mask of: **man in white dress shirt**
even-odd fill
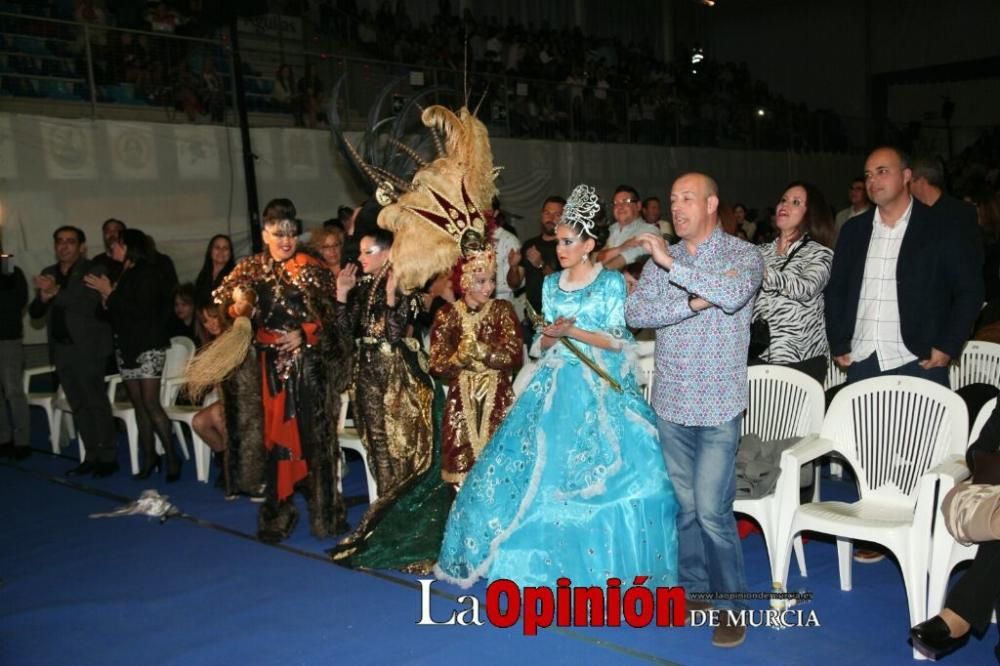
[[[634,237],[644,232],[659,231],[650,227],[640,215],[642,201],[636,189],[629,185],[619,185],[614,192],[612,203],[612,211],[615,222],[610,225],[610,232],[605,249],[598,253],[598,259],[607,269],[622,270],[628,265],[637,261],[648,254],[641,245],[633,241]]]

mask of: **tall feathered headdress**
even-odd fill
[[[456,112],[438,104],[421,110],[420,119],[437,150],[437,157],[431,161],[422,159],[417,149],[402,142],[403,128],[392,129],[382,143],[392,148],[397,161],[414,165],[416,171],[409,180],[388,168],[371,164],[336,130],[339,141],[352,162],[376,189],[376,197],[384,207],[378,218],[379,225],[395,234],[392,255],[393,268],[402,291],[409,292],[421,288],[431,278],[488,247],[487,214],[496,191],[492,152],[486,126],[464,105]],[[386,123],[370,116],[363,149],[377,147],[375,128]],[[400,117],[419,103],[415,98],[401,106]],[[336,107],[336,87],[331,105]],[[335,108],[331,112],[331,118],[337,118]]]

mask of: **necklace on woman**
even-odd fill
[[[782,256],[786,254],[792,245],[799,240],[802,236],[797,232],[793,234],[779,236],[778,240],[777,253]]]

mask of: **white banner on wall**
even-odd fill
[[[93,125],[88,121],[56,121],[47,120],[39,122],[44,149],[45,162],[49,178],[57,180],[93,179],[97,177],[97,166],[92,129]]]
[[[201,266],[208,238],[217,233],[232,235],[240,252],[248,251],[249,226],[238,131],[212,126],[110,121],[66,121],[29,115],[0,113],[0,204],[4,221],[4,247],[17,254],[17,264],[30,276],[53,262],[51,231],[63,224],[79,225],[89,237],[92,255],[100,251],[100,222],[114,216],[156,237],[159,250],[173,257],[180,279],[193,280]],[[627,183],[637,187],[642,196],[666,197],[672,180],[685,171],[698,170],[717,177],[725,202],[740,201],[757,208],[774,204],[788,181],[798,178],[815,181],[838,207],[849,180],[862,168],[863,156],[810,153],[790,159],[786,153],[732,151],[704,148],[605,145],[499,139],[492,140],[495,163],[505,167],[497,183],[504,209],[521,217],[514,221],[522,239],[538,234],[540,203],[549,195],[567,196],[577,182],[589,183],[608,201],[616,184]],[[343,157],[333,147],[329,130],[261,128],[252,130],[260,205],[274,197],[292,198],[308,230],[332,216],[339,205],[357,206],[368,196],[357,186]],[[30,342],[44,340],[44,330],[30,332]],[[359,135],[350,132],[348,139],[357,143]]]
[[[211,126],[193,126],[185,125],[174,127],[176,147],[178,175],[183,179],[189,180],[200,179],[215,179],[219,177],[220,157],[216,136],[216,128]]]
[[[157,159],[154,134],[151,127],[147,124],[114,123],[107,126],[107,132],[112,173],[115,178],[125,180],[152,180],[158,177]]]

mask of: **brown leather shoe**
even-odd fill
[[[733,648],[739,646],[745,641],[746,635],[746,627],[731,624],[728,611],[722,610],[719,614],[719,626],[713,630],[712,645],[723,648]]]
[[[883,560],[886,556],[881,552],[873,549],[861,548],[856,548],[853,555],[854,561],[860,563],[874,563]]]

